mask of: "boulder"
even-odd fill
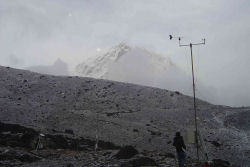
[[[122,147],[116,155],[113,156],[116,157],[118,159],[129,159],[131,158],[137,154],[138,154],[138,151],[132,146],[126,146]]]
[[[158,166],[154,159],[153,159],[146,157],[140,157],[133,159],[129,161],[128,162],[121,165],[121,167],[134,167],[149,166]]]
[[[227,161],[226,161],[219,159],[213,159],[213,163],[214,167],[230,167],[230,163]]]

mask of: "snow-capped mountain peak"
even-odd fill
[[[123,42],[113,47],[106,53],[102,55],[98,55],[91,57],[84,62],[76,66],[76,74],[81,76],[97,78],[101,78],[105,79],[108,71],[108,68],[115,62],[119,60],[121,56],[127,53],[133,49],[134,48],[130,46]]]
[[[104,54],[103,58],[104,57],[108,57],[112,58],[110,57],[114,58],[115,61],[117,61],[120,57],[133,49],[134,48],[130,46],[123,42],[118,45],[113,47],[105,54]]]
[[[105,54],[93,56],[88,59],[82,63],[76,66],[76,74],[80,76],[106,79],[117,80],[117,79],[109,75],[116,70],[120,71],[124,70],[124,73],[127,69],[125,68],[131,69],[130,67],[134,66],[134,68],[142,69],[146,67],[150,68],[145,71],[146,72],[149,70],[149,73],[158,73],[163,71],[165,72],[171,67],[175,66],[173,62],[167,57],[163,57],[159,55],[149,51],[143,48],[131,46],[123,42],[108,50]],[[128,82],[126,79],[124,82]],[[116,69],[113,68],[116,67]]]

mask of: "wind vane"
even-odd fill
[[[174,38],[178,38],[179,42],[179,47],[190,47],[191,54],[191,58],[192,72],[193,89],[193,99],[194,111],[195,127],[195,140],[197,152],[197,157],[199,161],[199,150],[198,139],[198,135],[197,118],[197,113],[196,102],[195,85],[194,74],[193,59],[193,55],[192,51],[193,45],[205,45],[205,38],[202,39],[202,42],[196,43],[191,43],[191,42],[188,44],[181,44],[181,39],[184,37],[177,37],[170,35],[169,36],[170,40],[172,40]]]

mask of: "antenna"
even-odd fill
[[[197,118],[197,113],[196,102],[195,85],[194,74],[193,59],[193,55],[192,51],[193,45],[205,45],[205,38],[203,38],[201,42],[197,43],[191,43],[191,42],[188,44],[181,44],[181,38],[183,37],[175,37],[171,35],[169,35],[171,41],[174,38],[178,38],[179,42],[179,47],[190,47],[191,54],[191,58],[192,72],[193,89],[193,95],[194,111],[195,127],[195,140],[197,152],[197,157],[199,162],[199,150],[198,139],[198,135]]]

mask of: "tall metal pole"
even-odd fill
[[[195,88],[194,70],[193,62],[193,58],[192,49],[193,45],[205,45],[205,38],[204,40],[203,38],[201,43],[192,43],[184,45],[179,41],[181,41],[181,37],[173,37],[171,34],[170,36],[170,40],[174,38],[178,38],[179,42],[179,46],[181,47],[185,46],[189,46],[190,47],[191,57],[192,73],[193,89],[193,98],[194,112],[195,128],[195,142],[196,144],[197,158],[199,162],[199,148],[198,137],[198,133],[197,116],[196,99]]]
[[[199,150],[198,137],[198,133],[197,120],[197,116],[196,101],[195,86],[194,73],[193,60],[192,47],[192,43],[190,43],[191,59],[192,69],[192,73],[193,89],[193,99],[194,109],[195,113],[194,111],[195,125],[195,138],[196,144],[197,156],[199,162]]]

